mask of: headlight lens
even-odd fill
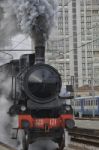
[[[66,120],[65,123],[65,127],[69,129],[73,129],[75,127],[75,123],[74,120],[70,119],[71,120]]]
[[[24,111],[22,112],[26,111],[26,106],[22,105],[21,107],[21,111]]]
[[[30,125],[29,121],[25,120],[21,120],[23,121],[21,122],[22,128],[29,128],[30,126]]]

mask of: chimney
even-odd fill
[[[35,64],[41,63],[44,64],[45,62],[45,46],[36,46],[35,49]]]

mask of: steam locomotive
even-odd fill
[[[16,135],[12,138],[17,138],[18,132],[21,129],[24,133],[22,140],[23,150],[28,150],[29,144],[33,143],[39,139],[48,139],[58,143],[59,147],[59,149],[63,149],[65,145],[65,129],[69,129],[73,128],[75,124],[73,118],[73,112],[72,107],[64,102],[64,98],[60,97],[59,95],[61,88],[62,83],[60,74],[59,74],[57,70],[51,66],[47,64],[45,64],[45,48],[42,46],[40,46],[35,48],[35,54],[30,54],[22,55],[17,65],[19,64],[19,69],[17,73],[12,73],[12,98],[14,101],[13,105],[11,106],[9,110],[9,114],[12,116],[17,115],[17,123],[19,124],[14,124],[13,130],[16,131]],[[12,66],[13,70],[15,68],[13,63],[12,62]]]

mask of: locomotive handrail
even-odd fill
[[[14,103],[15,105],[16,103],[16,80],[21,78],[19,76],[23,75],[21,74],[29,67],[25,68],[15,76],[15,85],[14,90],[15,88],[14,92],[15,90]],[[12,75],[12,92],[13,90],[13,81],[14,77],[12,73]],[[13,63],[12,64],[13,66]],[[13,70],[13,69],[12,68],[12,70]]]

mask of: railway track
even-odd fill
[[[0,150],[17,150],[13,148],[8,145],[3,143],[4,142],[0,142]]]
[[[77,128],[73,128],[75,129],[69,130],[69,134],[71,137],[71,141],[81,143],[88,145],[95,146],[95,147],[99,147],[99,130],[89,129]]]

